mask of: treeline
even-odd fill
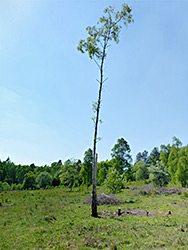
[[[130,147],[127,141],[123,138],[118,139],[111,151],[111,160],[102,161],[97,164],[97,185],[105,185],[108,190],[114,193],[120,190],[127,182],[134,181],[144,181],[147,183],[153,182],[153,184],[161,186],[166,185],[171,182],[173,184],[180,183],[182,187],[186,187],[188,180],[188,145],[183,147],[181,141],[174,136],[172,140],[172,145],[161,145],[160,150],[155,146],[149,155],[147,150],[137,153],[135,163],[133,164]],[[84,154],[83,162],[80,160],[67,159],[63,164],[61,160],[54,162],[49,166],[35,166],[34,164],[28,165],[17,165],[11,162],[9,158],[5,161],[0,161],[0,191],[8,190],[34,189],[55,187],[61,185],[68,187],[72,190],[73,187],[80,186],[85,186],[89,187],[92,183],[92,150],[88,149]]]

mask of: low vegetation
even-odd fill
[[[56,188],[51,190],[9,191],[0,192],[0,228],[1,234],[0,249],[65,249],[88,249],[182,249],[187,249],[188,241],[188,191],[177,188],[162,188],[164,189],[148,186],[149,185],[140,187],[131,185],[116,195],[117,200],[123,203],[116,205],[106,204],[97,206],[100,218],[93,218],[90,216],[91,212],[90,205],[85,203],[92,190],[73,188],[72,192],[67,188]],[[102,194],[105,190],[99,189],[97,193]],[[118,209],[122,209],[120,215],[118,215]]]
[[[184,147],[178,138],[174,137],[171,145],[161,145],[160,150],[155,147],[149,155],[147,151],[137,153],[134,165],[132,161],[130,146],[124,138],[118,139],[111,152],[111,160],[98,162],[97,167],[98,218],[91,217],[91,206],[92,160],[93,154],[91,148],[85,152],[83,161],[70,159],[62,163],[60,160],[51,164],[51,166],[15,165],[9,158],[5,161],[0,161],[0,230],[1,234],[0,249],[4,250],[11,249],[26,250],[53,249],[75,250],[104,249],[187,249],[188,243],[188,193],[187,188],[188,174],[188,145]]]

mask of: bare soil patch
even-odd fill
[[[155,216],[156,214],[157,213],[141,210],[143,209],[138,209],[134,208],[136,209],[125,209],[121,211],[120,215],[118,214],[118,210],[114,212],[111,212],[107,210],[103,211],[100,215],[101,218],[112,218],[118,216],[118,217],[123,216]]]

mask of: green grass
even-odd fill
[[[20,249],[78,249],[82,250],[91,249],[115,249],[115,245],[118,249],[187,249],[188,243],[188,199],[186,195],[180,195],[176,194],[170,195],[143,195],[141,194],[135,195],[135,191],[127,189],[116,195],[121,200],[126,202],[120,206],[123,211],[135,209],[145,211],[149,211],[149,215],[135,216],[130,215],[120,216],[112,215],[118,210],[119,206],[103,205],[98,207],[98,212],[103,216],[106,214],[111,214],[110,218],[93,218],[90,216],[91,210],[90,205],[83,204],[83,202],[89,194],[83,191],[79,192],[75,190],[72,193],[65,189],[55,189],[51,190],[21,191],[4,192],[0,193],[0,201],[3,205],[0,209],[0,249]],[[170,210],[172,215],[167,215]]]

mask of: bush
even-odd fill
[[[22,190],[23,189],[23,185],[19,183],[20,184],[17,184],[16,190]]]
[[[52,184],[52,178],[50,174],[48,172],[44,171],[45,172],[42,172],[38,175],[36,180],[40,188],[46,188],[47,186],[51,186]]]
[[[11,190],[17,190],[17,185],[14,183],[12,183],[11,186]]]
[[[116,194],[114,193],[120,192],[121,188],[122,188],[123,184],[122,178],[119,173],[116,169],[112,168],[108,174],[104,183],[105,188],[111,193]]]
[[[182,197],[184,197],[188,198],[188,191],[182,193]]]
[[[0,191],[7,191],[11,190],[11,189],[10,185],[6,182],[0,182]]]
[[[23,184],[23,189],[34,189],[36,185],[36,178],[34,173],[33,172],[29,172],[25,174]]]

